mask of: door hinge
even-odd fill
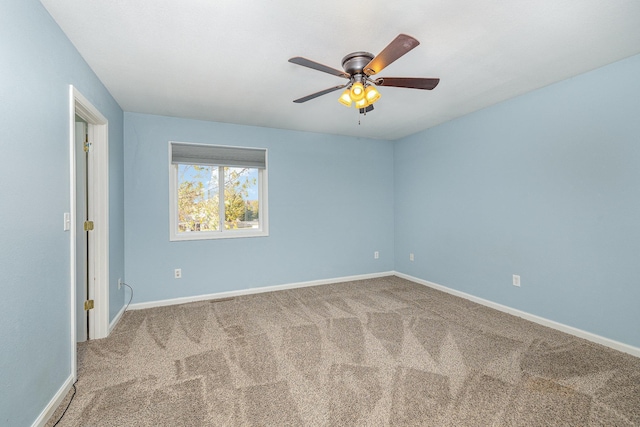
[[[88,135],[85,135],[85,141],[83,145],[83,148],[84,152],[89,152],[92,144],[88,141]]]
[[[94,222],[92,221],[85,221],[84,224],[84,231],[90,231],[94,229]]]
[[[90,310],[94,308],[94,300],[90,299],[91,300],[86,300],[84,303],[84,309],[85,311]]]

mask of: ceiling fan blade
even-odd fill
[[[337,86],[320,91],[306,96],[295,100],[292,102],[297,103],[302,103],[318,97],[335,91],[346,87],[349,84],[347,84],[343,85]]]
[[[379,73],[383,69],[414,48],[419,45],[419,40],[405,34],[400,34],[364,67],[364,73],[369,76]]]
[[[418,89],[431,90],[435,88],[438,84],[440,80],[439,78],[415,78],[393,77],[385,77],[376,79],[374,83],[378,86],[383,86],[398,87]]]
[[[299,65],[307,67],[313,69],[344,78],[351,78],[346,72],[338,70],[316,62],[302,57],[294,57],[289,59],[289,62]]]

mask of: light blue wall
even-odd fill
[[[135,289],[135,302],[142,302],[369,273],[393,270],[393,146],[391,142],[198,121],[129,113],[125,113],[125,175],[126,279]],[[268,158],[270,237],[254,238],[169,242],[168,144],[170,140],[177,141],[268,148]],[[183,279],[173,279],[173,268],[182,268]],[[380,259],[374,261],[373,252],[380,251]]]
[[[395,144],[395,267],[398,271],[635,346],[640,345],[640,57],[636,56],[485,109],[401,140]],[[522,288],[511,286],[512,274],[521,274]],[[415,253],[415,262],[409,262],[409,252]]]
[[[111,278],[124,275],[123,241],[123,115],[122,111],[40,3],[35,0],[3,1],[0,8],[0,141],[3,165],[0,171],[1,216],[0,227],[0,264],[2,277],[0,307],[0,426],[30,426],[71,374],[70,275],[70,234],[63,231],[63,212],[70,212],[69,153],[69,84],[76,86],[109,120],[110,158],[110,204]],[[111,308],[116,310],[122,307],[124,295],[120,292],[111,295]]]

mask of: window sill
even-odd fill
[[[182,241],[205,240],[213,240],[226,239],[243,238],[268,237],[269,233],[266,231],[229,231],[225,232],[188,232],[170,236],[170,241]]]

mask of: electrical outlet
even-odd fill
[[[521,280],[520,275],[516,275],[514,274],[512,278],[513,284],[513,286],[520,287],[521,285]]]
[[[174,270],[174,278],[179,279],[182,277],[181,269],[179,268]]]
[[[374,253],[374,259],[379,259],[379,253],[380,252],[376,251]]]
[[[413,262],[414,260],[414,255],[415,254],[411,253],[409,255],[409,260]]]
[[[120,277],[118,280],[118,289],[122,289],[121,288],[123,284],[123,281]]]

